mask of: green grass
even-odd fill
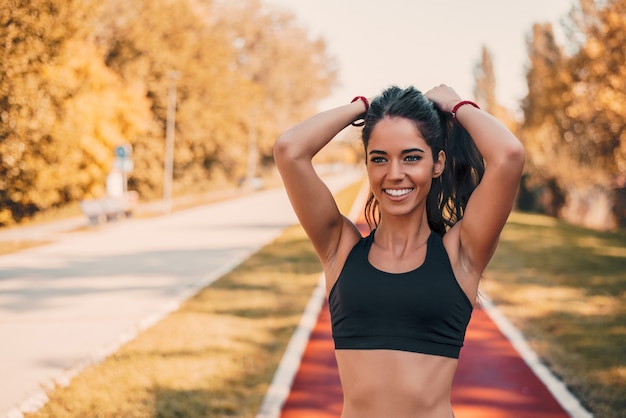
[[[545,216],[514,213],[505,228],[497,251],[488,269],[482,289],[523,333],[532,347],[543,360],[597,418],[621,416],[626,409],[626,310],[626,234],[620,233],[598,232],[570,225]]]
[[[281,236],[250,257],[234,270],[188,300],[179,308],[99,364],[88,367],[76,376],[67,387],[58,387],[49,393],[49,402],[37,412],[25,416],[30,418],[57,417],[157,417],[162,418],[255,417],[281,358],[302,314],[321,273],[321,266],[307,237],[299,226],[287,228]],[[359,182],[337,195],[339,207],[347,213],[360,187]]]

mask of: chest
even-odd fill
[[[393,274],[403,274],[401,273],[416,271],[425,262],[426,256],[426,248],[424,247],[410,254],[411,255],[401,254],[395,255],[388,251],[383,251],[373,245],[372,247],[367,255],[368,263],[377,270]]]
[[[421,265],[416,269],[398,274],[382,271],[369,264],[356,270],[351,274],[341,277],[337,284],[336,295],[341,301],[344,312],[348,312],[356,317],[367,318],[435,318],[445,315],[449,308],[450,302],[456,297],[456,289],[452,286],[454,277],[450,276],[451,272],[444,267],[431,262]]]

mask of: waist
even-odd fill
[[[335,351],[344,394],[344,418],[357,417],[361,418],[389,416],[398,417],[432,417],[452,416],[451,412],[450,395],[452,383],[458,360],[448,358],[408,352],[381,350],[360,351],[348,350]]]

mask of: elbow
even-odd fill
[[[273,154],[275,163],[279,169],[286,164],[294,163],[299,160],[305,157],[304,151],[299,143],[296,136],[289,130],[281,134],[275,142],[273,146]]]
[[[290,146],[290,142],[288,136],[288,132],[281,134],[275,142],[273,146],[273,154],[276,164],[279,164],[283,161],[289,158],[290,151],[291,147]]]
[[[487,167],[491,167],[495,170],[503,173],[501,174],[509,173],[512,175],[521,175],[525,162],[525,151],[521,143],[517,142],[508,145],[499,152],[497,156],[491,161],[486,161]]]
[[[282,135],[278,137],[273,146],[273,151],[274,159],[277,160],[279,159],[285,154],[287,147],[286,141],[283,139],[283,135]]]
[[[523,146],[519,141],[514,141],[516,142],[512,143],[505,148],[502,153],[500,163],[503,166],[516,169],[520,171],[522,170],[525,162],[525,150]]]

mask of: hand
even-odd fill
[[[460,101],[461,101],[461,97],[450,87],[444,84],[438,86],[431,89],[424,94],[429,99],[434,102],[437,107],[442,111],[449,113],[451,113],[453,107]]]

